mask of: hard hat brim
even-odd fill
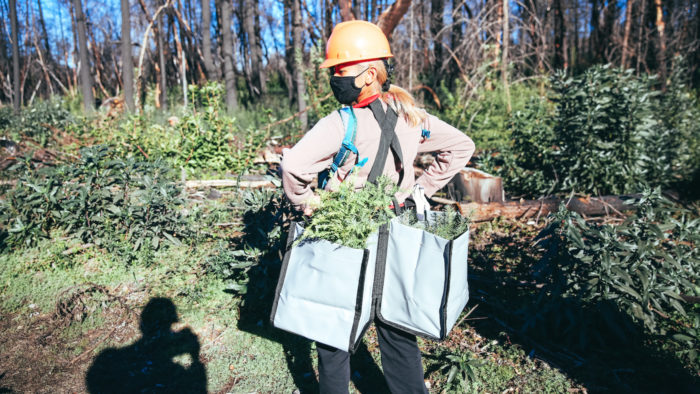
[[[393,57],[393,54],[387,56],[381,57],[370,58],[362,59],[364,58],[356,59],[325,59],[319,67],[321,69],[333,67],[342,64],[353,63],[357,63],[376,60],[384,59]]]

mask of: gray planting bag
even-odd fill
[[[374,280],[378,234],[371,235],[367,242],[367,248],[363,250],[342,246],[323,240],[308,240],[292,246],[292,242],[301,235],[303,228],[297,223],[292,223],[288,240],[288,248],[282,265],[271,315],[271,322],[276,327],[342,350],[354,352],[372,319],[372,289]]]
[[[375,296],[378,300],[376,310],[379,319],[387,324],[415,335],[441,340],[447,336],[467,303],[469,296],[467,277],[467,267],[469,230],[454,240],[448,240],[420,229],[401,224],[398,218],[391,220],[386,253],[380,253],[378,257],[378,274],[375,280]],[[431,212],[435,215],[443,213]]]

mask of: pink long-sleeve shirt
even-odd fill
[[[422,124],[411,126],[400,115],[395,130],[399,140],[404,161],[404,175],[396,197],[401,203],[411,192],[416,183],[424,187],[426,196],[431,196],[448,182],[461,169],[466,165],[474,152],[475,146],[472,140],[462,132],[432,115],[428,115]],[[330,167],[345,135],[345,128],[337,110],[322,119],[293,147],[285,152],[281,163],[283,187],[285,194],[297,209],[303,210],[314,194],[311,188],[311,183],[318,173]],[[366,181],[373,164],[379,144],[381,133],[380,127],[369,107],[354,109],[357,120],[357,130],[355,142],[359,155],[359,160],[368,158],[367,163],[356,172],[355,187],[360,190]],[[333,178],[327,183],[326,190],[335,190],[356,164],[357,156],[351,153],[349,157]],[[417,153],[437,152],[436,160],[416,180],[413,164]],[[399,180],[400,166],[396,164],[393,153],[389,152],[383,174],[392,179],[396,184]],[[422,128],[430,131],[430,138],[422,138]],[[387,105],[382,102],[385,110]]]

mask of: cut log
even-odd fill
[[[472,168],[463,168],[454,178],[461,178],[464,189],[461,200],[467,198],[476,203],[499,202],[503,202],[505,198],[503,189],[502,178],[494,176],[482,171]]]
[[[640,197],[640,195],[628,195],[624,196],[609,196],[582,198],[576,197],[570,199],[563,199],[551,197],[540,200],[524,200],[499,203],[469,203],[461,204],[462,212],[467,215],[471,215],[472,221],[477,222],[488,221],[498,217],[525,219],[545,216],[550,213],[558,210],[559,205],[563,202],[569,210],[573,211],[586,216],[600,216],[616,214],[635,209],[633,205],[625,204],[626,200]]]

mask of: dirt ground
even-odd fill
[[[108,333],[103,329],[93,329],[74,335],[64,335],[70,331],[71,320],[79,317],[71,315],[62,315],[55,311],[45,314],[34,313],[24,314],[0,314],[0,393],[80,393],[87,392],[85,376],[97,352],[108,345],[117,345],[129,343],[138,335],[138,319],[127,319],[128,312],[120,306],[114,306],[101,315],[105,323],[104,327],[112,327]]]

